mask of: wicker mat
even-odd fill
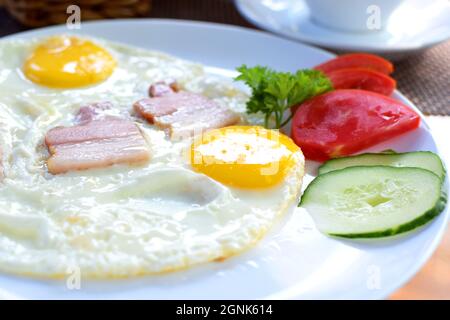
[[[399,89],[419,107],[425,114],[450,116],[450,40],[444,43],[427,50],[422,53],[399,62],[395,65],[396,69],[394,76],[397,80]]]

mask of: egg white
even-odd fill
[[[0,145],[5,178],[0,184],[0,270],[15,273],[44,277],[61,277],[73,267],[80,267],[83,277],[96,278],[122,277],[170,271],[213,260],[222,259],[241,252],[253,245],[266,233],[278,216],[286,210],[298,196],[304,171],[304,158],[300,152],[295,155],[298,163],[288,174],[281,184],[269,189],[257,190],[245,190],[230,188],[192,170],[183,157],[183,152],[191,140],[172,142],[165,137],[164,133],[143,121],[136,119],[150,147],[152,158],[148,164],[139,167],[117,166],[102,169],[75,172],[54,176],[47,173],[46,164],[48,154],[43,141],[46,132],[57,125],[72,125],[74,113],[83,105],[94,102],[111,101],[123,115],[131,112],[133,102],[147,95],[148,84],[169,78],[177,79],[183,89],[203,94],[241,114],[244,122],[257,123],[259,118],[248,119],[245,114],[246,93],[236,89],[231,80],[207,74],[203,66],[159,53],[97,39],[93,39],[117,58],[118,66],[111,77],[103,83],[85,88],[64,90],[41,87],[26,79],[21,70],[25,58],[42,39],[30,40],[5,40],[0,42]]]

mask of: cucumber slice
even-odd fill
[[[445,208],[446,200],[441,191],[441,179],[431,171],[418,168],[379,166],[356,166],[330,172],[319,176],[308,186],[302,197],[300,205],[310,213],[317,227],[320,231],[330,235],[349,238],[369,238],[390,236],[411,230],[424,224],[439,214]]]
[[[319,168],[319,174],[323,174],[332,171],[354,166],[368,166],[381,165],[399,167],[416,167],[426,169],[432,171],[444,181],[445,175],[445,170],[442,162],[439,156],[432,152],[424,151],[417,151],[419,152],[397,153],[367,153],[349,157],[339,158],[333,159],[326,162]]]

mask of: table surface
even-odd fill
[[[410,99],[427,115],[437,115],[450,116],[449,90],[450,84],[450,41],[446,42],[396,63],[394,76],[398,83],[398,89]],[[407,284],[391,296],[392,299],[450,299],[450,229],[437,250],[421,271]],[[153,0],[153,9],[148,17],[197,20],[237,25],[250,28],[256,28],[239,15],[231,0]],[[6,35],[27,30],[8,15],[4,9],[0,8],[0,37]],[[439,126],[443,136],[450,124],[450,118],[434,117],[432,122]]]

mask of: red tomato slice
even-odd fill
[[[420,123],[419,115],[402,103],[391,98],[370,91],[347,89],[349,90],[336,90],[313,98],[303,103],[297,110],[292,121],[292,130],[291,135],[296,144],[300,147],[307,158],[319,161],[324,161],[330,158],[352,154],[371,146],[417,128]]]
[[[332,71],[327,74],[333,85],[334,89],[359,89],[371,91],[390,96],[396,87],[396,81],[392,78],[382,73],[368,69],[356,68],[351,68],[349,69],[343,69]]]
[[[371,54],[363,53],[354,53],[350,54],[345,54],[338,57],[330,60],[326,62],[315,67],[314,69],[319,70],[327,74],[332,71],[340,69],[357,68],[362,68],[374,70],[386,74],[391,74],[394,68],[392,63],[385,59],[379,56]]]

